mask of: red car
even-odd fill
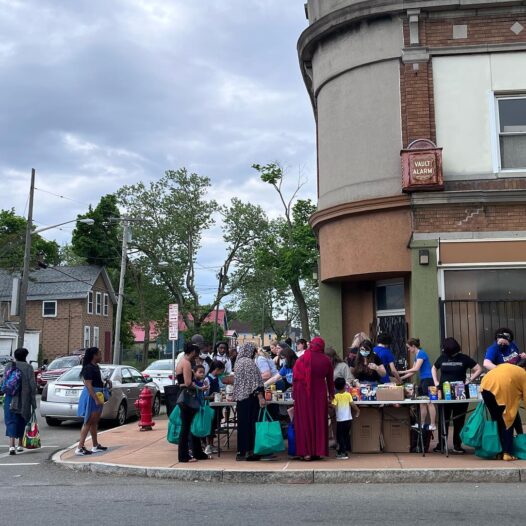
[[[37,387],[40,393],[49,381],[54,381],[67,371],[72,368],[81,364],[84,351],[82,350],[77,353],[56,358],[49,364],[45,370],[40,370],[36,372],[36,377]]]

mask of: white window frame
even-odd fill
[[[88,292],[87,303],[87,313],[89,314],[93,314],[94,310],[93,308],[94,306],[93,290]]]
[[[100,292],[96,292],[96,294],[95,299],[96,297],[95,306],[95,314],[98,315],[102,315],[102,293]]]
[[[99,347],[100,343],[100,330],[98,326],[94,326],[93,329],[93,347]]]
[[[494,165],[498,167],[499,172],[507,174],[519,173],[522,174],[526,171],[526,165],[522,168],[503,168],[502,163],[500,140],[501,135],[526,135],[526,132],[519,132],[501,133],[500,126],[499,101],[506,99],[526,99],[526,93],[517,92],[513,94],[495,93],[493,95],[494,107],[494,111],[493,113],[495,120],[492,124],[493,128],[494,146],[496,153],[496,157]]]
[[[57,317],[57,313],[58,309],[57,302],[56,300],[43,300],[42,303],[42,317],[45,318],[53,318]],[[55,304],[54,305],[54,314],[45,314],[45,304],[49,304],[51,303]]]
[[[103,315],[107,317],[108,315],[109,317],[109,294],[105,293],[104,292],[103,299]]]
[[[84,326],[83,340],[83,344],[84,348],[87,348],[91,346],[91,327],[89,326]]]

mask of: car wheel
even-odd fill
[[[153,404],[152,410],[153,416],[158,416],[160,413],[161,406],[161,402],[160,395],[156,395],[154,399]]]
[[[117,414],[115,421],[115,425],[121,426],[125,424],[127,420],[127,410],[125,402],[121,402],[118,409]]]
[[[54,418],[50,417],[46,417],[45,419],[48,426],[53,427],[60,426],[61,424],[61,420]]]

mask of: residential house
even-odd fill
[[[41,269],[31,273],[28,288],[26,314],[27,331],[39,331],[43,357],[50,360],[57,356],[66,355],[81,348],[96,346],[102,349],[104,362],[110,362],[112,357],[113,323],[113,308],[116,303],[116,297],[108,275],[104,267],[89,265],[73,267],[67,266]],[[0,270],[0,319],[5,323],[16,325],[18,319],[10,314],[13,275],[8,271]]]
[[[264,330],[263,339],[261,336],[261,330],[255,329],[252,327],[250,323],[239,320],[233,320],[230,324],[230,328],[237,333],[237,337],[236,344],[239,346],[248,342],[253,343],[259,346],[269,346],[273,340],[283,339],[290,337],[293,343],[300,337],[301,329],[294,327],[290,327],[288,320],[276,320],[275,325],[276,327],[282,335],[279,339],[275,329],[268,327]]]

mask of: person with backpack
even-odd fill
[[[10,440],[9,454],[14,455],[23,451],[22,442],[26,425],[37,406],[36,401],[36,395],[37,387],[33,367],[25,361],[30,351],[24,348],[17,348],[14,353],[15,360],[10,366],[6,367],[1,389],[5,395],[4,406],[4,420],[6,428],[6,435]],[[19,445],[15,447],[17,438]]]

